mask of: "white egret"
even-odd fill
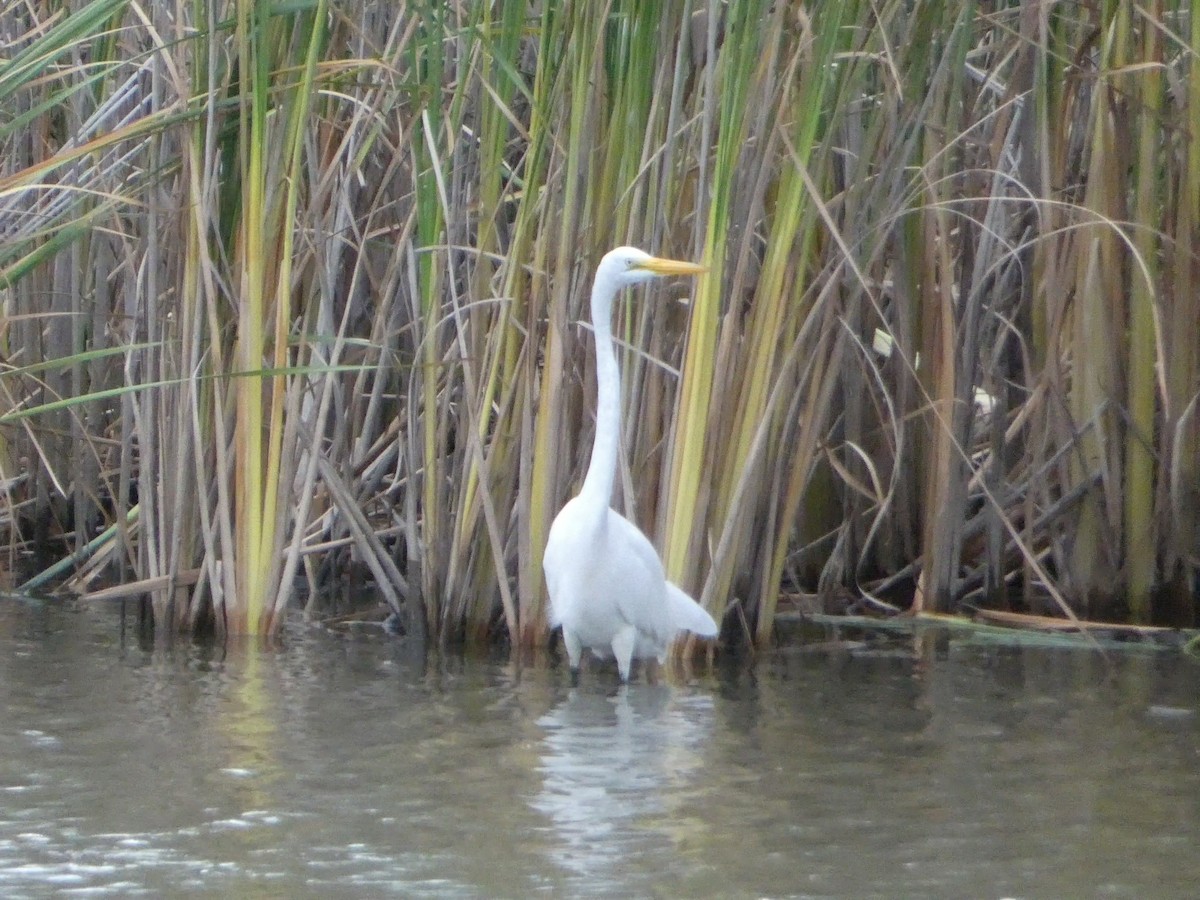
[[[661,276],[698,274],[706,269],[694,263],[658,258],[632,247],[620,247],[605,254],[597,269],[591,295],[591,313],[596,351],[598,398],[595,434],[590,462],[581,491],[562,508],[551,527],[543,561],[549,594],[551,627],[561,625],[572,674],[577,676],[584,647],[603,658],[615,656],[622,681],[628,681],[633,658],[655,657],[662,663],[672,638],[682,629],[704,637],[714,637],[719,633],[715,619],[681,589],[666,580],[661,559],[645,533],[610,507],[620,443],[620,375],[611,333],[611,310],[616,295],[622,288]]]

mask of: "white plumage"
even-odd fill
[[[610,507],[620,441],[620,376],[611,335],[611,310],[615,296],[624,287],[661,276],[700,273],[704,267],[691,263],[657,258],[635,248],[621,247],[607,253],[597,268],[590,304],[596,347],[598,393],[596,431],[588,470],[581,492],[564,506],[552,524],[543,560],[549,594],[551,626],[561,626],[572,671],[577,673],[585,647],[604,659],[615,656],[621,678],[628,681],[633,658],[664,659],[672,638],[682,629],[704,637],[715,637],[719,630],[713,618],[680,588],[666,580],[661,559],[648,538],[632,523]]]

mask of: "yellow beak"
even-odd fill
[[[637,267],[643,269],[648,270],[658,275],[697,275],[708,271],[707,267],[696,263],[655,257],[640,262]]]

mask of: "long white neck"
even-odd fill
[[[597,399],[596,427],[590,462],[580,496],[586,496],[608,508],[611,501],[620,443],[620,402],[621,388],[620,375],[611,332],[612,305],[618,286],[605,279],[598,277],[593,287],[591,299],[591,312],[596,353]]]

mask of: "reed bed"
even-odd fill
[[[143,595],[158,628],[272,633],[296,604],[318,612],[347,573],[364,572],[412,631],[448,641],[501,638],[526,647],[547,639],[540,555],[553,514],[580,483],[590,447],[593,387],[586,303],[591,269],[608,248],[625,242],[711,266],[695,287],[668,285],[622,308],[625,455],[615,502],[657,539],[671,575],[725,622],[728,639],[768,642],[778,613],[798,604],[861,611],[992,609],[1175,624],[1194,622],[1200,549],[1200,273],[1195,250],[1200,219],[1200,20],[1186,2],[721,2],[495,3],[38,2],[0,4],[0,469],[10,570],[92,598]]]

